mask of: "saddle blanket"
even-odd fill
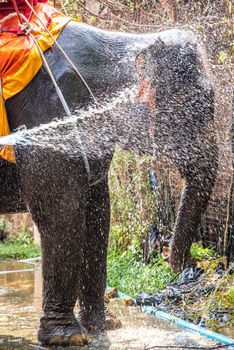
[[[29,21],[30,27],[27,25],[24,33],[16,12],[10,13],[2,17],[0,12],[0,136],[4,136],[9,135],[10,131],[5,108],[5,101],[24,89],[36,75],[42,65],[42,60],[38,49],[31,35],[34,37],[43,52],[52,47],[55,41],[58,37],[64,27],[71,19],[63,14],[48,3],[46,2],[38,2],[34,7],[35,14],[32,10]],[[11,162],[15,162],[13,147],[9,146],[4,146],[0,151],[0,157]],[[22,17],[24,22],[26,22],[25,17]]]

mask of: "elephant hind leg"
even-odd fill
[[[43,278],[43,315],[40,321],[40,325],[38,333],[38,339],[41,344],[49,346],[58,345],[62,346],[83,345],[89,342],[87,332],[78,322],[74,314],[74,309],[77,298],[77,286],[79,282],[80,256],[79,252],[81,245],[78,232],[74,235],[76,229],[76,225],[81,228],[82,224],[82,220],[80,216],[80,221],[66,227],[68,222],[63,222],[59,220],[58,225],[54,225],[53,229],[48,233],[38,224],[39,229],[42,233],[42,250],[43,260],[42,264]],[[48,220],[43,223],[51,228]],[[67,216],[68,220],[73,218]],[[64,216],[68,213],[64,211]]]
[[[86,198],[87,180],[83,168],[79,164],[74,164],[66,158],[62,158],[49,152],[45,155],[35,152],[31,157],[26,154],[20,159],[21,175],[25,200],[41,235],[43,288],[43,315],[40,321],[40,327],[38,333],[38,339],[41,344],[46,346],[59,345],[63,346],[72,345],[85,345],[88,341],[87,331],[78,323],[73,310],[77,299],[81,259],[81,252],[86,232]]]
[[[38,334],[38,340],[45,345],[59,345],[63,346],[70,345],[85,345],[88,341],[88,337],[85,329],[78,323],[73,310],[77,300],[77,292],[80,274],[80,263],[81,259],[80,252],[82,248],[83,235],[85,234],[86,224],[83,209],[79,210],[71,206],[63,196],[63,205],[56,208],[56,202],[53,202],[53,213],[48,213],[48,216],[43,214],[43,223],[41,222],[42,218],[37,221],[38,228],[41,233],[42,249],[43,260],[42,264],[43,276],[43,315],[40,321],[40,326]],[[74,192],[68,196],[71,204]],[[78,197],[80,201],[84,201],[84,198]]]

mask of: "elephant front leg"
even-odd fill
[[[183,270],[186,266],[190,252],[190,248],[192,243],[196,237],[198,231],[198,227],[200,223],[202,212],[208,202],[208,196],[205,194],[202,199],[199,195],[199,188],[193,187],[192,183],[186,182],[183,192],[175,226],[174,238],[172,242],[171,249],[171,253],[169,261],[169,264],[175,272],[179,272]]]
[[[87,210],[87,232],[86,243],[85,241],[81,270],[81,281],[79,293],[79,299],[80,309],[78,318],[82,326],[84,326],[87,330],[92,331],[117,328],[121,325],[119,320],[109,313],[104,304],[104,296],[106,285],[106,274],[108,239],[110,224],[110,207],[108,183],[107,176],[104,180],[90,188],[89,198]]]
[[[175,226],[174,238],[172,242],[170,260],[169,258],[169,263],[175,272],[180,272],[185,268],[190,252],[191,245],[195,240],[198,233],[198,228],[201,222],[201,218],[207,207],[215,182],[217,171],[217,158],[216,145],[202,158],[202,152],[197,162],[197,166],[196,170],[187,175],[184,188],[182,195]]]

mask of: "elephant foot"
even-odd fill
[[[79,324],[74,315],[69,316],[58,315],[53,316],[43,316],[41,319],[41,324],[38,333],[38,339],[39,343],[43,346],[81,346],[85,345],[89,343],[89,337],[87,331]]]
[[[122,325],[121,321],[106,308],[104,312],[86,312],[83,310],[80,311],[78,317],[79,323],[84,327],[90,332],[92,333],[107,330],[112,330],[117,329],[122,327]]]

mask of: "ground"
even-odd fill
[[[220,257],[211,249],[207,248],[203,248],[201,244],[194,244],[191,252],[195,269],[191,267],[181,275],[175,275],[170,269],[165,261],[160,257],[155,256],[148,265],[144,265],[142,250],[136,241],[125,250],[122,250],[112,244],[111,238],[108,258],[108,285],[117,288],[121,291],[130,296],[136,298],[143,292],[149,293],[144,296],[144,301],[140,298],[138,298],[139,303],[155,305],[160,309],[168,311],[175,315],[219,332],[234,337],[234,264],[230,266],[226,270],[226,262],[224,258]],[[32,238],[28,235],[24,233],[14,238],[11,237],[0,243],[0,260],[19,259],[24,259],[34,257],[40,255],[40,248],[32,243]],[[155,296],[156,299],[149,299],[148,296]],[[115,229],[112,228],[112,234],[115,235]],[[161,299],[158,299],[159,294]]]

